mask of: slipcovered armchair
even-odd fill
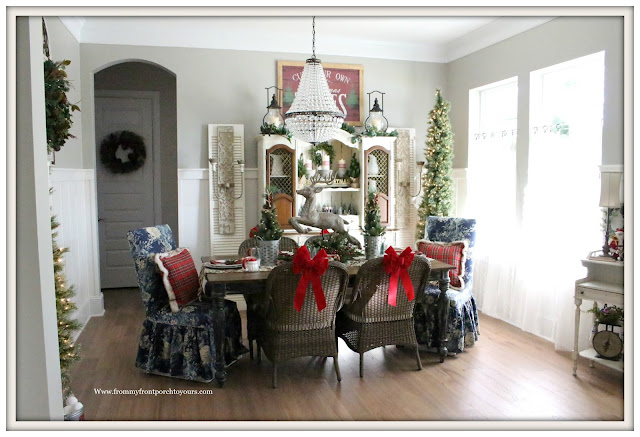
[[[449,243],[467,240],[466,256],[460,289],[452,285],[447,293],[449,304],[446,331],[448,353],[453,354],[462,352],[466,346],[472,346],[478,339],[478,313],[475,299],[472,292],[473,282],[473,249],[475,245],[476,219],[428,216],[425,231],[425,237],[428,241]],[[426,286],[422,301],[417,303],[414,310],[415,328],[418,343],[430,349],[438,347],[439,337],[438,314],[436,302],[440,292],[437,284],[430,283]],[[420,246],[415,249],[421,250]]]
[[[181,307],[178,312],[171,312],[168,295],[164,287],[161,275],[154,260],[155,254],[168,252],[177,248],[171,230],[167,224],[128,231],[127,235],[136,270],[140,290],[146,313],[146,317],[143,323],[135,366],[147,373],[202,382],[209,382],[215,377],[215,349],[211,303],[197,300]],[[235,302],[225,301],[226,326],[225,363],[231,363],[248,350],[241,344],[241,320]]]

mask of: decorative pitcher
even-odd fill
[[[374,176],[379,174],[379,169],[376,157],[374,155],[370,154],[368,157],[368,174]]]

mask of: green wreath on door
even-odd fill
[[[107,135],[102,141],[100,145],[100,158],[103,165],[113,173],[129,173],[141,168],[144,164],[146,157],[146,150],[143,137],[133,132],[124,130],[112,133]],[[120,147],[127,152],[128,161],[124,162],[116,156],[116,152]]]

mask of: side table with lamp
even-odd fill
[[[624,305],[624,267],[622,245],[618,246],[616,252],[610,252],[609,248],[610,226],[610,208],[618,208],[622,206],[620,193],[622,176],[622,170],[615,171],[605,170],[603,165],[601,173],[601,188],[600,207],[606,208],[606,225],[604,235],[604,243],[602,252],[594,252],[581,262],[587,269],[587,277],[576,281],[574,299],[576,307],[575,311],[574,346],[572,354],[573,364],[573,376],[577,374],[578,356],[582,356],[589,359],[591,368],[595,362],[620,371],[624,371],[624,360],[622,336],[623,326],[622,321],[612,324],[597,317],[591,339],[592,347],[584,350],[579,350],[579,331],[581,312],[580,307],[584,299],[594,301],[594,312],[598,313],[598,303],[619,306]],[[605,331],[598,331],[601,325],[605,326]],[[622,239],[620,234],[617,239]],[[615,332],[616,327],[620,328]]]

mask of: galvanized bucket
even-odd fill
[[[279,240],[264,240],[258,239],[258,246],[260,257],[260,264],[264,266],[272,266],[276,265],[279,251]]]
[[[383,237],[379,236],[365,236],[365,255],[366,259],[373,259],[381,256],[381,252]]]

